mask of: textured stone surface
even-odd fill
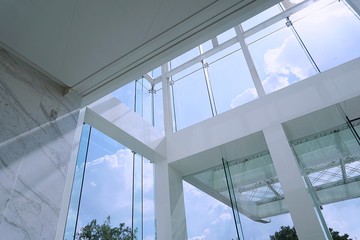
[[[6,239],[54,239],[58,220],[62,197],[71,149],[81,98],[76,92],[63,96],[63,87],[0,47],[0,235]]]

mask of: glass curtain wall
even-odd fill
[[[74,183],[73,190],[66,228],[65,239],[78,239],[83,232],[93,224],[102,225],[107,221],[111,228],[119,227],[122,224],[129,229],[133,231],[134,239],[155,239],[154,207],[153,170],[153,166],[150,162],[94,128],[84,124],[83,136],[81,146],[87,146],[80,148]]]
[[[194,186],[185,191],[185,203],[187,220],[188,236],[191,237],[196,230],[206,229],[202,232],[206,239],[269,239],[275,232],[280,230],[281,226],[287,226],[294,227],[287,208],[281,186],[278,180],[272,160],[268,151],[263,151],[250,156],[234,160],[228,161],[224,158],[222,163],[210,169],[187,176],[183,179]],[[199,217],[208,221],[200,221],[205,226],[198,226],[195,219]],[[213,234],[213,229],[221,231],[218,236]],[[205,197],[207,192],[216,198],[216,200],[209,196]],[[191,204],[187,203],[191,198]],[[215,215],[213,211],[217,211]]]
[[[360,24],[359,16],[343,1],[334,0],[300,1],[285,0],[240,24],[241,30],[239,34],[232,28],[183,54],[170,62],[170,70],[166,75],[171,82],[173,106],[174,128],[177,131],[251,101],[257,98],[260,90],[255,88],[255,81],[261,81],[266,94],[271,93],[341,64],[356,58],[360,56]],[[245,39],[246,52],[250,51],[250,55],[244,54],[240,46],[241,39]],[[253,62],[256,69],[249,70]]]
[[[334,232],[338,232],[342,235],[347,234],[353,239],[360,238],[360,231],[358,230],[359,220],[357,214],[359,210],[360,198],[360,140],[359,136],[360,130],[359,114],[358,110],[359,98],[353,104],[351,112],[351,119],[348,114],[343,108],[346,103],[337,105],[306,116],[301,120],[303,128],[316,129],[323,130],[289,141],[292,147],[296,156],[306,184],[310,192],[319,215],[319,220],[326,224],[328,228],[331,228],[334,236]],[[291,122],[285,125],[291,136],[298,132],[299,125]]]

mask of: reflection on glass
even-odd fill
[[[222,202],[212,197],[195,187],[184,181],[183,182],[185,209],[188,239],[207,239],[211,240],[222,239],[237,239],[237,237],[231,208]]]
[[[118,99],[128,107],[131,109],[135,108],[134,107],[134,103],[135,85],[135,81],[133,81],[123,86],[112,93],[110,94],[113,96]]]
[[[91,127],[87,124],[83,124],[82,132],[80,140],[77,160],[75,170],[73,183],[70,202],[66,224],[64,236],[64,240],[71,240],[75,238],[75,232],[78,215],[78,211],[83,178],[84,175],[86,159],[88,151],[88,144],[90,140]]]
[[[99,224],[103,223],[108,216],[111,216],[111,226],[114,227],[122,223],[131,228],[132,220],[132,152],[117,142],[97,130],[92,127],[91,139],[89,146],[83,187],[78,219],[77,232],[83,227],[90,223],[95,218]]]
[[[230,29],[217,36],[218,42],[220,44],[221,44],[235,37],[236,37],[236,33],[234,28],[230,28]]]
[[[257,93],[254,87],[253,82],[239,44],[237,44],[226,49],[225,53],[221,52],[208,59],[213,62],[209,64],[208,72],[209,70],[209,77],[213,88],[213,92],[218,113],[221,113],[257,98]],[[228,53],[230,55],[223,55]]]
[[[313,75],[316,73],[313,67],[304,52],[296,38],[293,34],[290,28],[284,28],[250,45],[249,48],[251,54],[263,85],[265,92],[270,93]]]
[[[240,215],[243,232],[245,239],[267,239],[283,226],[293,226],[288,210],[284,195],[269,153],[266,151],[251,156],[228,162],[229,170],[235,195],[237,205]],[[231,207],[229,194],[223,165],[219,165],[210,169],[184,177],[184,179],[213,197]],[[212,215],[203,213],[205,218],[211,219]],[[186,206],[186,211],[190,210],[194,206]],[[226,212],[230,219],[231,208]],[[194,189],[193,191],[200,195],[200,190]],[[226,239],[232,239],[225,232]],[[234,224],[233,216],[231,216],[232,220],[231,224]],[[202,200],[204,204],[209,200]],[[191,227],[190,223],[187,227]]]
[[[155,221],[154,198],[155,200],[154,193],[154,165],[149,160],[145,159],[143,159],[143,213],[143,239],[148,240],[155,240]]]
[[[274,7],[269,8],[266,10],[243,22],[241,25],[244,30],[245,31],[261,23],[278,14],[281,12],[279,6],[277,5],[272,6]]]
[[[201,44],[203,52],[206,52],[212,49],[213,47],[212,42],[213,41],[209,40],[207,41],[202,44]]]
[[[172,60],[171,59],[170,65],[171,69],[173,69],[182,64],[186,62],[199,55],[200,53],[198,47],[195,47],[189,51],[179,56]]]
[[[352,213],[358,208],[360,193],[359,183],[360,179],[360,147],[351,131],[346,124],[342,125],[292,142],[292,146],[300,164],[311,188],[314,192],[315,196],[314,202],[320,206],[323,210],[321,212],[328,227],[345,234],[349,234],[352,238],[360,236],[358,231],[353,222],[358,221],[358,217]],[[360,132],[360,124],[355,127],[357,132]]]
[[[316,11],[302,19],[293,23],[295,28],[299,34],[310,53],[319,67],[321,71],[324,71],[360,56],[360,21],[348,8],[342,1],[332,1],[332,3],[321,9]],[[298,14],[305,14],[301,12]]]
[[[137,237],[137,239],[143,239],[143,161],[142,157],[137,154],[133,153],[133,197],[133,202],[132,217],[133,215],[132,222],[132,229],[137,232],[133,232]]]
[[[179,130],[201,121],[208,118],[212,116],[204,75],[202,71],[199,70],[175,82],[173,86],[174,96],[174,101],[175,109],[172,110],[175,111],[177,129]]]

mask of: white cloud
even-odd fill
[[[90,184],[91,186],[95,187],[96,185],[97,184],[93,181],[91,181]]]
[[[280,77],[276,75],[272,75],[272,76],[266,78],[262,83],[265,90],[265,92],[273,92],[280,89],[285,87],[289,85],[289,81],[287,77]]]
[[[223,213],[219,216],[219,220],[220,219],[223,221],[227,221],[232,219],[232,215],[229,213]]]
[[[205,240],[208,235],[209,235],[210,231],[211,230],[207,228],[203,231],[202,235],[192,237],[187,240]]]
[[[249,102],[254,99],[258,96],[255,88],[248,88],[243,92],[239,94],[234,98],[232,100],[230,105],[232,109],[236,107],[244,104],[248,102]]]

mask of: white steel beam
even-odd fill
[[[246,62],[251,75],[254,83],[255,88],[259,97],[264,97],[265,93],[261,80],[259,76],[252,58],[250,52],[246,43],[243,35],[243,31],[242,27],[239,25],[234,27],[237,35],[238,40],[241,46],[244,56]]]

